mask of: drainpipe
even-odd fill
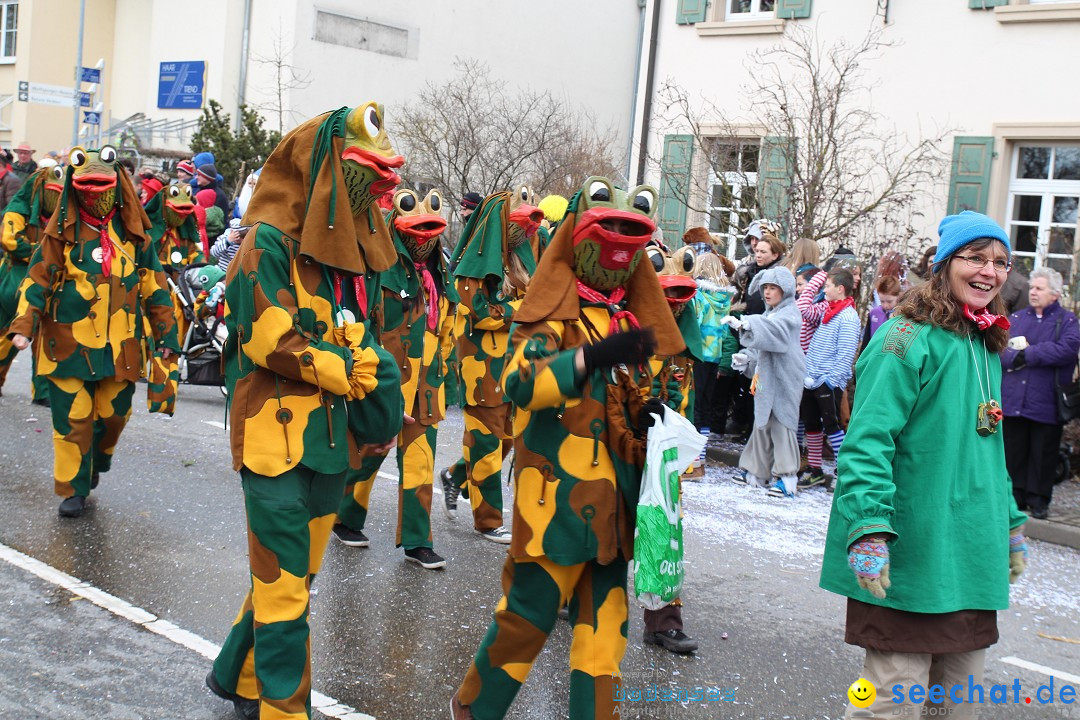
[[[252,0],[245,0],[244,9],[243,30],[241,48],[241,60],[238,91],[237,96],[236,131],[238,134],[243,123],[239,107],[245,103],[250,34],[250,27]]]
[[[628,182],[631,176],[631,170],[633,155],[634,133],[638,95],[638,88],[640,83],[641,65],[644,37],[647,0],[637,0],[639,11],[639,28],[637,42],[632,99],[630,113],[630,122],[628,132],[626,163],[625,175]]]
[[[652,18],[645,89],[645,94],[640,137],[637,175],[635,184],[643,184],[644,178],[647,152],[651,121],[651,114],[658,36],[661,0],[653,0],[653,14]]]

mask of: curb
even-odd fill
[[[1075,549],[1080,549],[1080,527],[1072,524],[1053,520],[1042,520],[1030,518],[1026,524],[1024,532],[1027,538],[1033,539]],[[738,467],[739,454],[727,448],[716,447],[709,445],[706,451],[708,459],[719,462],[731,467]]]

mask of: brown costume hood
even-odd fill
[[[310,168],[316,134],[329,113],[324,113],[300,125],[285,136],[267,160],[242,221],[244,225],[269,224],[300,243],[300,252],[322,264],[359,275],[368,270],[379,272],[389,269],[397,262],[397,253],[381,212],[375,202],[368,209],[366,218],[353,217],[342,169],[343,137],[333,137],[331,150],[320,167],[309,205],[306,200],[310,183]],[[332,183],[335,176],[337,185],[333,227],[329,222]]]
[[[117,187],[122,204],[114,217],[124,229],[125,238],[136,244],[150,241],[148,231],[151,227],[151,222],[144,210],[132,183],[125,169],[117,163],[116,167]],[[53,213],[44,231],[46,235],[63,239],[71,243],[77,240],[73,230],[65,237],[67,230],[73,227],[79,218],[78,203],[74,195],[75,191],[71,184],[70,169],[65,180],[65,189],[58,203],[57,211]]]
[[[546,320],[564,321],[577,319],[580,315],[580,307],[573,267],[573,231],[577,214],[569,211],[559,225],[551,242],[541,258],[520,308],[514,314],[515,322],[528,323]],[[643,258],[637,265],[626,286],[627,298],[627,309],[633,313],[643,328],[650,328],[654,331],[657,342],[656,356],[676,355],[684,349],[685,345],[673,315],[666,301],[652,264]]]

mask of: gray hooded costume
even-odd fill
[[[784,426],[793,431],[797,429],[805,372],[805,358],[799,343],[802,317],[795,303],[795,278],[786,267],[777,266],[758,272],[750,286],[749,293],[755,293],[764,283],[779,286],[784,294],[781,302],[774,308],[768,308],[763,314],[746,317],[740,333],[740,343],[749,350],[750,366],[745,372],[748,376],[759,375],[754,402],[756,427],[765,427],[771,414]]]

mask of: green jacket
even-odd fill
[[[878,331],[856,365],[858,384],[850,426],[841,451],[820,582],[822,588],[868,603],[916,613],[944,613],[967,609],[1006,610],[1009,602],[1009,533],[1027,519],[1016,507],[1006,467],[1001,429],[986,437],[976,433],[977,411],[987,392],[987,373],[994,398],[1000,402],[1001,366],[992,352],[987,355],[979,336],[969,339],[943,329],[894,317]],[[894,536],[889,540],[891,586],[884,601],[859,588],[847,559],[849,545],[872,532]]]

